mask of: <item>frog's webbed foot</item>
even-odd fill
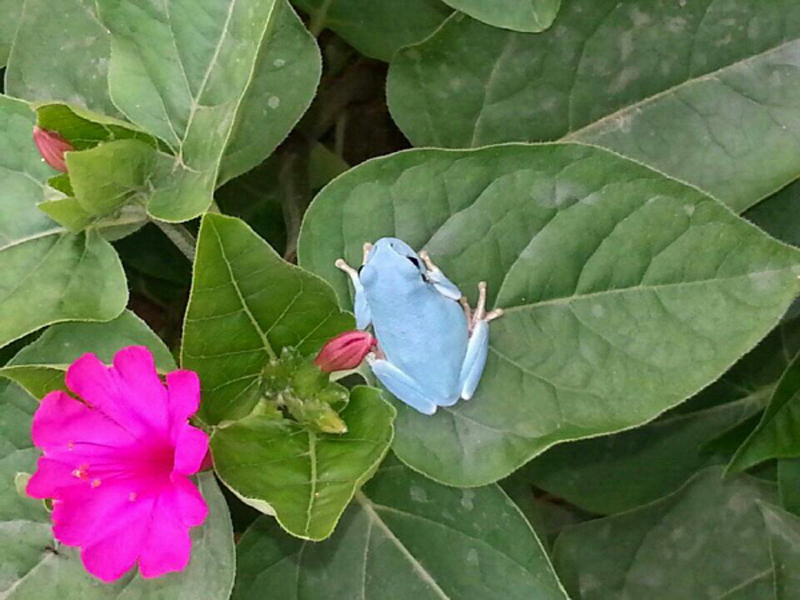
[[[471,398],[479,382],[484,369],[488,353],[489,333],[489,322],[502,316],[504,311],[499,308],[486,312],[486,294],[487,282],[483,281],[478,284],[479,295],[477,305],[473,313],[466,299],[462,298],[460,302],[464,309],[470,334],[466,353],[459,377],[460,394],[461,398],[467,400]]]
[[[343,258],[339,258],[334,263],[336,267],[343,271],[355,282],[359,277],[358,270],[349,265]],[[368,256],[374,245],[366,241],[363,245],[362,267],[365,263],[366,264]]]
[[[445,276],[442,272],[432,261],[429,255],[426,251],[420,251],[419,256],[425,265],[427,271],[426,276],[428,281],[433,284],[436,290],[443,295],[454,300],[459,300],[462,296],[460,289]]]

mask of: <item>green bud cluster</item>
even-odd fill
[[[256,409],[263,414],[286,414],[313,432],[342,434],[347,431],[346,425],[339,415],[339,411],[346,405],[349,394],[347,388],[330,380],[330,375],[325,373],[308,358],[302,356],[293,348],[283,348],[280,358],[268,362],[262,370],[260,391],[263,400]]]

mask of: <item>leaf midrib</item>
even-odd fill
[[[785,48],[798,42],[798,38],[794,38],[764,51],[727,64],[719,68],[697,76],[688,78],[681,82],[645,98],[624,106],[601,118],[576,129],[569,129],[558,141],[581,141],[580,136],[602,127],[609,121],[613,120],[629,112],[633,112],[640,108],[680,89],[699,82],[716,79],[719,74],[726,71],[779,52]]]
[[[431,574],[427,571],[408,549],[396,536],[376,511],[371,501],[365,495],[361,490],[355,493],[354,498],[362,508],[367,515],[370,521],[377,525],[381,530],[394,544],[401,553],[408,561],[421,580],[425,583],[441,598],[445,600],[450,600],[450,598],[438,584]],[[364,542],[368,543],[369,539]]]
[[[569,304],[574,301],[578,301],[611,295],[663,289],[669,289],[721,282],[732,281],[743,278],[749,278],[755,276],[786,272],[791,270],[800,271],[800,260],[795,266],[751,272],[733,276],[682,282],[675,282],[659,284],[639,285],[582,294],[575,294],[531,303],[516,305],[503,309],[506,314],[528,309],[533,309],[544,306]]]

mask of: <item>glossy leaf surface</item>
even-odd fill
[[[251,416],[216,431],[211,440],[216,470],[220,477],[243,501],[268,514],[274,514],[282,527],[295,536],[312,540],[322,540],[330,535],[344,510],[358,488],[374,471],[387,452],[393,435],[392,423],[396,412],[380,396],[380,392],[371,388],[357,387],[352,392],[347,406],[340,415],[348,427],[345,434],[312,433],[293,421],[259,416]]]
[[[401,50],[392,61],[388,87],[389,106],[398,125],[416,146],[474,147],[507,141],[550,141],[558,139],[582,141],[606,147],[699,187],[740,212],[794,180],[800,168],[800,122],[795,118],[800,104],[800,8],[790,0],[765,3],[749,0],[654,2],[648,0],[565,0],[555,25],[542,34],[524,34],[498,29],[456,14],[432,36],[416,46]]]
[[[664,418],[632,430],[613,435],[556,446],[521,469],[519,475],[552,494],[593,513],[610,514],[625,511],[658,499],[675,490],[700,469],[713,464],[724,464],[729,457],[707,450],[704,446],[757,412],[762,404],[758,398],[752,397],[702,411]]]
[[[199,234],[193,284],[185,321],[181,360],[184,367],[198,372],[202,382],[204,399],[200,414],[207,423],[246,416],[258,400],[258,385],[262,367],[286,346],[296,347],[304,356],[317,352],[324,342],[338,333],[353,327],[352,317],[340,310],[333,290],[318,277],[284,261],[242,221],[234,218],[209,214],[204,217]]]
[[[489,2],[482,0],[443,0],[454,8],[480,21],[493,26],[523,32],[538,32],[548,28],[554,21],[562,0],[496,0]]]
[[[312,32],[317,33],[328,26],[360,52],[371,57],[389,61],[398,48],[420,41],[432,33],[452,11],[438,0],[406,0],[399,2],[392,0],[294,0],[295,5],[310,16]]]
[[[772,569],[764,524],[757,501],[774,502],[775,486],[743,475],[732,479],[722,479],[722,469],[714,467],[700,473],[676,493],[639,509],[568,528],[558,539],[554,553],[555,566],[571,596],[583,600],[614,597],[647,598],[653,600],[687,598],[720,599],[763,578],[771,579]]]
[[[125,307],[128,296],[124,273],[118,258],[110,244],[94,231],[74,236],[55,223],[36,207],[44,198],[46,180],[55,174],[42,160],[33,142],[34,116],[25,103],[0,95],[0,315],[0,346],[48,324],[66,320],[108,320],[117,316]]]
[[[52,326],[35,341],[21,350],[8,364],[0,369],[0,374],[14,380],[35,397],[41,398],[50,391],[65,388],[64,378],[69,365],[85,353],[90,352],[107,364],[111,364],[115,353],[121,348],[132,345],[145,346],[152,352],[157,369],[162,373],[167,373],[177,368],[168,348],[148,327],[141,319],[131,312],[125,311],[117,318],[106,323],[65,323]]]
[[[759,424],[735,455],[730,466],[731,470],[736,471],[745,469],[771,458],[800,458],[800,354],[798,354],[789,365],[775,388],[767,408]]]
[[[365,598],[411,598],[428,599],[459,598],[479,600],[496,598],[549,600],[566,598],[539,541],[513,503],[495,486],[469,490],[458,490],[441,486],[390,460],[358,495],[345,514],[332,538],[319,544],[288,538],[263,517],[247,531],[238,548],[238,576],[233,598],[239,600],[261,598],[265,589],[278,597],[290,597],[309,600],[354,596]]]
[[[475,398],[427,417],[399,403],[396,451],[402,460],[439,481],[457,485],[478,485],[499,479],[555,443],[618,431],[646,422],[711,383],[773,327],[797,293],[800,253],[771,239],[701,192],[600,149],[571,144],[511,145],[469,151],[415,150],[368,162],[339,177],[319,194],[307,214],[300,240],[300,264],[328,279],[344,301],[350,298],[349,281],[333,264],[338,256],[358,265],[363,242],[397,235],[418,250],[422,247],[474,303],[478,281],[488,281],[490,307],[504,307],[506,315],[492,323],[489,359]]]

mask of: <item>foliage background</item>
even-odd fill
[[[405,0],[60,0],[0,0],[0,359],[0,595],[4,598],[346,598],[796,598],[800,593],[800,333],[796,299],[800,283],[800,10],[792,0]],[[108,362],[121,345],[148,345],[164,373],[181,366],[198,371],[204,386],[199,422],[211,432],[216,471],[197,478],[211,509],[208,523],[194,531],[193,561],[187,571],[149,582],[132,573],[108,587],[84,574],[75,551],[53,542],[45,507],[19,493],[37,458],[28,433],[37,398],[62,385],[68,363],[89,350]],[[376,389],[366,373],[347,377],[349,400],[331,406],[349,428],[345,435],[320,432],[311,410],[283,415],[265,400],[263,366],[292,352],[311,358],[329,337],[353,327],[351,292],[334,259],[359,263],[362,243],[390,234],[424,248],[474,303],[477,281],[489,282],[490,305],[507,310],[493,325],[489,361],[476,397],[426,418]],[[43,163],[31,138],[34,124],[59,133],[73,145],[64,176]]]

